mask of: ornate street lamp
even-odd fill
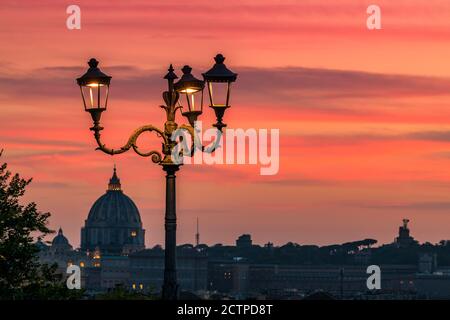
[[[100,121],[102,112],[106,111],[111,78],[99,70],[97,59],[92,59],[88,62],[89,68],[87,72],[76,80],[81,90],[85,111],[90,113],[93,120],[92,130],[98,146],[97,150],[112,155],[124,153],[132,148],[139,156],[150,157],[153,162],[161,165],[166,174],[166,199],[165,222],[165,260],[164,281],[162,289],[163,299],[172,300],[177,299],[178,291],[176,272],[176,221],[175,172],[179,170],[181,164],[171,157],[178,143],[172,139],[172,135],[176,129],[183,129],[189,132],[192,138],[192,149],[190,155],[192,156],[196,150],[213,152],[218,145],[222,130],[227,125],[222,122],[225,110],[230,107],[229,103],[230,97],[230,84],[236,80],[237,75],[228,69],[223,63],[225,58],[219,53],[215,58],[216,62],[212,69],[203,74],[205,80],[208,85],[211,106],[215,111],[218,122],[212,125],[217,128],[217,137],[213,147],[206,151],[203,146],[194,149],[194,144],[198,139],[193,125],[202,112],[204,82],[196,78],[191,74],[192,68],[188,66],[182,67],[183,75],[178,82],[174,83],[177,77],[171,64],[164,78],[168,81],[168,90],[162,93],[165,105],[161,106],[166,112],[166,121],[164,125],[164,129],[160,129],[150,124],[139,127],[131,135],[125,145],[117,149],[107,148],[101,141],[101,130]],[[137,145],[137,138],[146,131],[156,133],[162,140],[162,153],[156,150],[142,151]],[[189,125],[179,125],[175,122],[176,114],[178,109],[182,110],[182,114],[189,121]],[[212,92],[214,84],[225,85],[226,89],[223,97],[218,96],[217,91]],[[185,108],[179,100],[180,95],[185,96],[186,104]],[[224,103],[217,103],[221,97]]]

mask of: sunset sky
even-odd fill
[[[180,76],[183,64],[190,64],[198,77],[212,65],[215,53],[223,52],[228,66],[240,75],[232,93],[232,107],[224,117],[230,128],[280,129],[280,172],[273,176],[259,176],[259,165],[184,166],[178,174],[178,243],[194,242],[196,216],[200,219],[201,242],[209,243],[232,243],[241,233],[251,233],[255,243],[273,242],[278,245],[291,241],[303,244],[328,244],[371,238],[387,243],[393,240],[404,217],[411,219],[412,234],[417,240],[435,242],[450,236],[450,0],[338,0],[283,0],[178,1],[173,0],[21,1],[1,0],[0,12],[0,147],[5,150],[0,162],[7,161],[11,170],[33,178],[25,200],[36,201],[40,210],[52,212],[51,227],[55,229],[61,226],[75,248],[79,246],[80,230],[94,201],[104,193],[115,162],[124,192],[137,203],[146,231],[146,245],[163,244],[164,174],[160,167],[132,152],[112,157],[95,150],[90,117],[84,110],[75,79],[83,74],[91,57],[98,58],[102,70],[112,76],[109,108],[102,118],[104,143],[111,147],[121,146],[136,127],[147,123],[162,127],[164,120],[161,93],[167,86],[162,77],[172,62]],[[382,30],[369,31],[366,26],[366,8],[371,4],[379,4],[382,14]],[[66,7],[75,3],[81,7],[81,30],[67,30],[66,25]],[[155,138],[142,138],[143,149],[158,149],[160,145]],[[214,119],[210,108],[205,108],[204,125],[210,125]]]

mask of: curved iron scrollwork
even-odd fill
[[[125,152],[132,148],[139,155],[145,157],[151,157],[152,162],[159,164],[162,160],[162,155],[159,151],[153,150],[146,152],[140,151],[140,150],[137,144],[137,140],[142,133],[147,132],[156,132],[158,137],[163,138],[163,144],[167,146],[168,141],[163,131],[156,127],[152,125],[144,125],[133,132],[130,136],[126,144],[118,149],[114,149],[108,148],[101,142],[101,135],[100,133],[101,127],[94,127],[91,129],[95,132],[94,135],[98,145],[98,149],[97,147],[96,150],[100,150],[106,153],[111,155],[120,154]]]

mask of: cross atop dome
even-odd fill
[[[108,190],[111,191],[121,191],[121,185],[120,180],[117,175],[116,169],[116,165],[114,164],[113,174],[109,182],[108,186]]]

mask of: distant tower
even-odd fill
[[[243,249],[247,249],[252,247],[252,242],[251,235],[249,234],[244,234],[240,236],[239,237],[236,241],[236,247]]]
[[[406,247],[417,244],[418,242],[411,236],[410,235],[410,231],[408,227],[409,219],[402,219],[403,225],[399,227],[398,237],[395,238],[394,242],[397,246],[398,247]]]
[[[199,219],[197,216],[196,232],[195,238],[196,240],[196,246],[198,247],[200,243],[199,225]]]

